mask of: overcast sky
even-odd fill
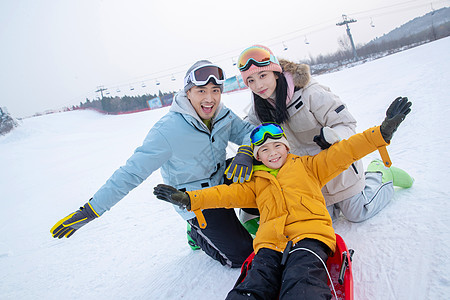
[[[364,1],[355,0],[273,1],[259,0],[255,1],[233,0],[220,1],[122,0],[52,0],[1,0],[0,5],[0,69],[0,107],[7,107],[13,117],[23,117],[47,110],[71,106],[99,96],[95,91],[100,86],[107,88],[111,95],[157,93],[159,89],[163,91],[175,91],[182,88],[182,79],[188,67],[200,59],[208,59],[222,66],[229,77],[238,74],[233,62],[244,48],[256,43],[267,45],[280,57],[298,60],[319,54],[331,53],[338,48],[337,40],[347,35],[344,26],[336,26],[342,19],[342,13],[358,21],[350,25],[355,43],[365,43],[385,33],[418,16],[450,4],[449,0],[429,1],[425,0],[405,1],[382,0]]]

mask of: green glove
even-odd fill
[[[82,207],[78,210],[62,219],[53,226],[50,231],[54,238],[61,238],[65,237],[68,238],[75,233],[76,229],[77,230],[86,224],[99,216],[92,207],[89,202]]]
[[[177,205],[182,209],[186,209],[190,210],[191,208],[191,202],[188,194],[177,189],[171,186],[163,184],[158,184],[154,189],[154,194],[158,199],[166,201],[173,204]]]
[[[243,183],[245,180],[248,181],[250,180],[253,170],[253,152],[251,147],[247,145],[243,145],[238,148],[237,153],[228,167],[225,172],[227,179],[233,179],[234,183],[238,182]]]
[[[380,130],[383,137],[388,144],[392,138],[393,134],[397,129],[400,124],[405,118],[407,114],[411,111],[411,107],[412,103],[408,101],[408,97],[398,97],[392,102],[390,106],[386,112],[386,117],[380,126]]]

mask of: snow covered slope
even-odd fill
[[[163,181],[158,171],[99,219],[88,224],[69,239],[57,240],[52,238],[49,232],[54,223],[86,202],[117,168],[124,163],[136,147],[140,145],[149,129],[169,108],[127,115],[107,116],[88,111],[76,111],[26,119],[14,131],[0,139],[0,299],[172,299],[223,299],[232,287],[240,271],[223,267],[200,251],[191,251],[186,242],[185,223],[168,204],[158,200],[152,195],[153,186]],[[320,82],[328,86],[344,100],[358,121],[358,131],[380,124],[390,102],[398,96],[407,96],[413,103],[413,110],[396,133],[388,149],[394,164],[409,171],[416,180],[411,190],[397,190],[392,203],[371,220],[356,225],[340,218],[335,225],[336,231],[344,237],[348,246],[355,249],[354,261],[355,299],[446,299],[450,293],[450,228],[449,192],[450,132],[450,37],[339,72],[316,77]],[[249,91],[223,95],[223,102],[243,117],[249,104]],[[364,159],[365,165],[379,154],[374,153]]]

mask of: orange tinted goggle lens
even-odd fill
[[[242,52],[238,60],[238,68],[241,69],[245,68],[249,62],[253,61],[259,63],[270,63],[271,57],[270,52],[267,50],[263,48],[257,47],[250,47]]]

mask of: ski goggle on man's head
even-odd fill
[[[250,136],[251,142],[251,144],[255,146],[259,146],[263,144],[268,138],[277,139],[281,138],[281,137],[285,136],[283,128],[278,124],[276,123],[270,122],[266,122],[268,123],[263,123],[255,128],[252,132]]]
[[[237,63],[238,69],[242,72],[248,70],[252,64],[253,64],[259,67],[266,66],[272,62],[276,64],[280,64],[278,60],[268,49],[258,46],[251,46],[243,51],[240,55]]]
[[[198,67],[193,70],[184,78],[184,82],[185,86],[191,82],[197,86],[202,86],[207,84],[212,77],[217,85],[222,85],[225,81],[225,74],[223,70],[219,67],[215,65],[204,65]]]

